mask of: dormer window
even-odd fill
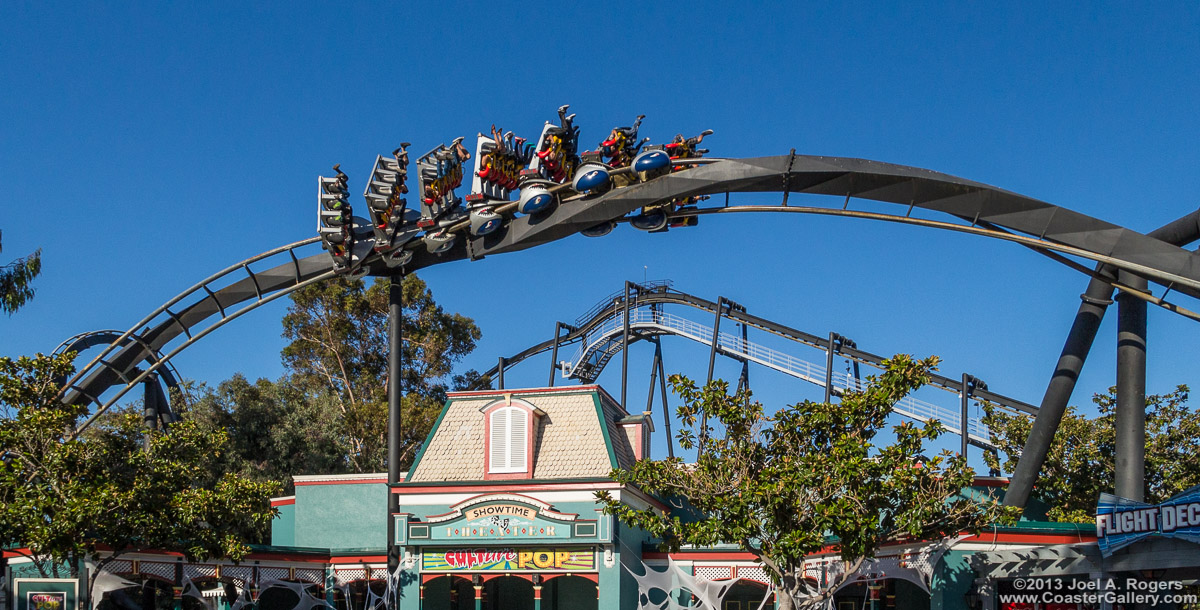
[[[530,403],[516,399],[503,399],[491,403],[480,409],[485,419],[486,464],[485,479],[518,479],[533,478],[533,448],[536,435],[538,418],[545,414]]]
[[[530,419],[531,412],[514,406],[509,406],[493,410],[490,415],[490,432],[489,473],[522,473],[528,471],[527,447],[529,443]]]

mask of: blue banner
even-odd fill
[[[1152,536],[1177,538],[1200,543],[1200,485],[1187,490],[1160,505],[1151,505],[1105,493],[1101,494],[1096,513],[1096,529],[1099,548],[1105,557],[1118,550],[1145,538]]]

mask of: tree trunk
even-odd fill
[[[794,610],[795,607],[791,595],[785,591],[781,590],[776,590],[776,599],[778,603],[778,610]]]

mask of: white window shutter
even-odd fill
[[[508,466],[517,471],[526,471],[527,427],[527,413],[514,408],[510,410],[509,416],[510,430],[509,446],[510,450]]]
[[[491,414],[490,437],[490,470],[495,471],[505,470],[507,466],[508,442],[508,426],[510,409],[499,409]]]

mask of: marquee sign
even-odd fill
[[[66,593],[62,592],[29,592],[27,595],[27,610],[66,610]]]
[[[1172,537],[1200,543],[1200,485],[1187,490],[1157,506],[1131,500],[1102,492],[1097,508],[1096,525],[1098,544],[1103,555],[1108,556],[1119,549],[1151,536]]]
[[[611,525],[598,519],[580,520],[576,514],[558,512],[549,504],[534,498],[517,494],[486,494],[472,498],[451,506],[449,512],[419,519],[410,515],[397,515],[397,544],[421,545],[443,543],[527,544],[542,541],[610,542]]]
[[[517,549],[510,548],[498,549],[453,549],[426,551],[422,553],[421,572],[505,572],[520,571],[580,572],[596,570],[595,553],[593,549],[573,549],[551,548]]]

